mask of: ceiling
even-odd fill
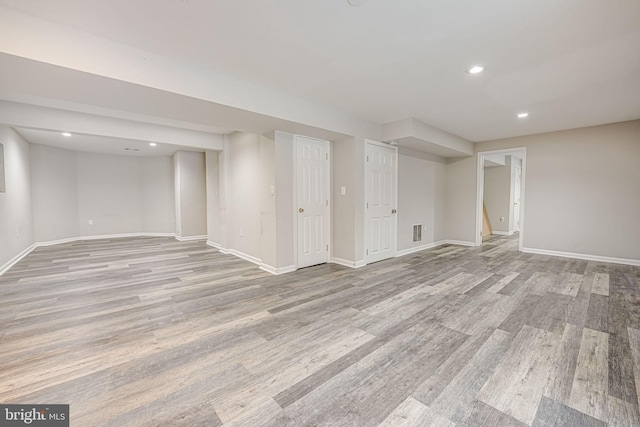
[[[369,0],[359,7],[351,7],[346,0],[281,0],[277,2],[261,0],[138,0],[134,2],[125,0],[0,0],[0,5],[68,27],[181,62],[184,66],[232,77],[259,87],[269,88],[379,125],[411,117],[473,142],[636,119],[640,117],[640,1],[636,0],[460,0],[456,1],[408,0],[399,1]],[[464,70],[477,63],[487,67],[479,75],[467,75]],[[514,117],[523,110],[530,113],[526,120]]]

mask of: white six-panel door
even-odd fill
[[[328,262],[329,258],[329,150],[329,142],[301,136],[296,136],[297,202],[297,267],[300,268]]]
[[[397,152],[395,148],[376,143],[367,142],[365,152],[366,157],[365,176],[365,219],[366,237],[365,241],[366,249],[365,258],[367,263],[375,262],[395,256],[396,244],[396,224],[397,220],[396,209],[396,158]]]

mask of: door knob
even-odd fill
[[[397,210],[396,209],[392,209],[392,214],[398,213],[397,212]]]
[[[298,211],[299,213],[303,213],[304,212],[304,208],[299,208]]]

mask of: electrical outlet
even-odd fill
[[[88,220],[88,225],[93,225],[93,220]]]
[[[239,234],[240,237],[243,237],[243,229],[240,229]]]

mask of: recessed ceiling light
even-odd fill
[[[66,137],[71,137],[72,135],[71,133],[67,132],[62,132],[62,135]]]
[[[157,145],[158,144],[152,142],[148,144],[152,147],[156,147]]]
[[[519,118],[524,118],[528,117],[529,113],[525,112],[521,112],[523,113],[518,113],[517,116]]]
[[[366,2],[366,0],[347,0],[350,5],[353,6],[360,6]]]
[[[475,65],[465,71],[468,74],[477,74],[483,71],[484,71],[485,67],[480,65]]]

